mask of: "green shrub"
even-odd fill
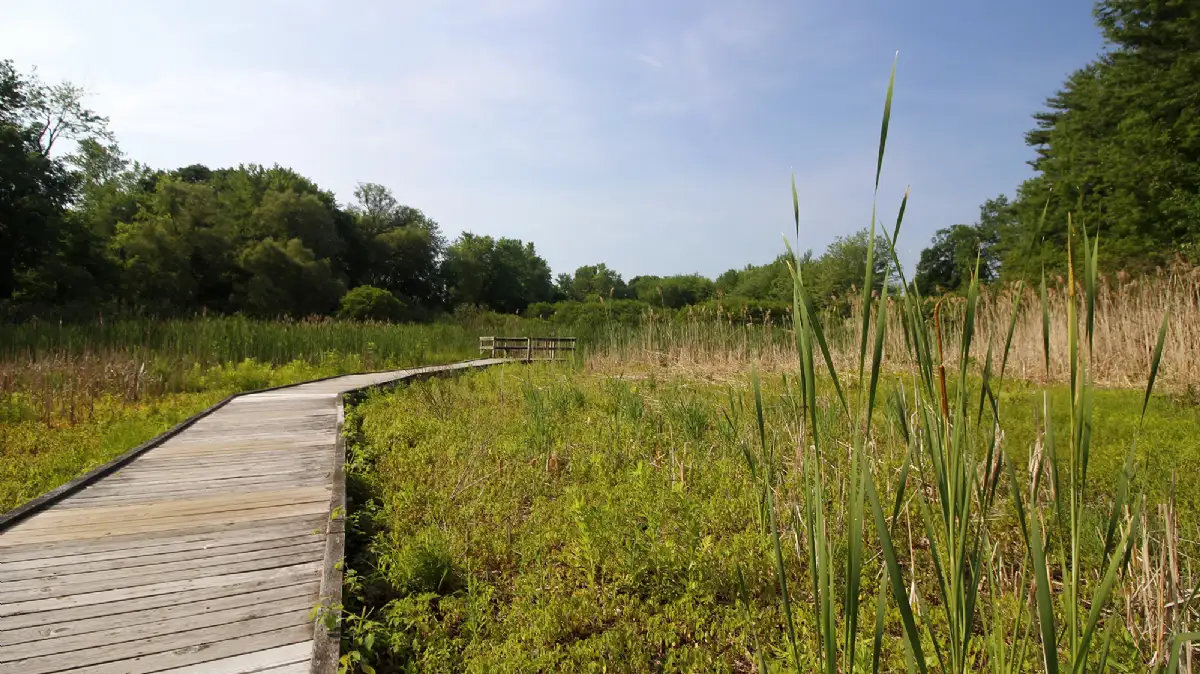
[[[361,321],[389,321],[394,322],[403,320],[407,312],[405,304],[389,291],[376,287],[363,285],[352,289],[341,298],[339,317],[350,320]]]

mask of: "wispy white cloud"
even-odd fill
[[[742,99],[756,80],[746,69],[769,51],[778,34],[776,9],[753,3],[711,5],[686,18],[683,28],[669,27],[664,33],[650,36],[640,48],[636,58],[651,67],[652,72],[647,81],[647,91],[630,107],[635,113],[671,115],[698,114],[717,118],[727,113],[730,105]]]

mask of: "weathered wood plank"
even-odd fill
[[[140,586],[170,582],[184,577],[193,580],[211,576],[292,567],[323,559],[323,548],[319,547],[310,551],[264,557],[218,566],[199,566],[191,569],[185,574],[174,571],[137,574],[130,576],[103,575],[78,582],[68,582],[64,581],[32,587],[5,589],[5,599],[11,605],[43,599],[93,594],[111,590],[126,589],[135,589]]]
[[[301,504],[253,508],[214,514],[208,513],[156,519],[145,522],[130,521],[110,523],[103,525],[76,527],[65,527],[57,529],[39,529],[28,532],[10,531],[0,538],[0,547],[25,543],[61,541],[89,539],[125,534],[162,532],[202,525],[230,524],[328,512],[326,504],[315,502]]]
[[[118,604],[113,607],[117,612],[96,617],[73,620],[62,619],[44,625],[0,631],[0,648],[10,647],[46,639],[55,639],[121,628],[136,627],[201,614],[250,606],[256,606],[287,599],[303,599],[310,608],[317,598],[317,592],[311,584],[298,580],[296,584],[255,591],[246,591],[250,586],[236,586],[232,594],[213,598],[188,599],[200,592],[171,594],[169,599],[182,601],[155,608],[135,608],[131,605]]]
[[[314,533],[218,546],[213,545],[189,546],[169,546],[148,554],[113,558],[104,556],[112,553],[97,553],[103,557],[97,559],[90,555],[74,555],[64,558],[51,560],[58,563],[51,565],[44,564],[42,560],[15,562],[0,565],[0,581],[4,582],[37,578],[56,579],[73,574],[110,570],[116,571],[144,567],[148,565],[214,557],[225,557],[232,554],[283,548],[306,543],[321,543],[321,535]]]
[[[199,456],[152,458],[138,466],[138,471],[168,471],[192,469],[196,470],[237,465],[244,468],[248,463],[257,467],[268,463],[285,465],[302,461],[327,460],[330,454],[331,447],[318,447],[304,450],[261,452],[256,454],[253,459],[243,455],[236,454]]]
[[[53,626],[94,618],[119,619],[132,614],[136,617],[127,624],[139,624],[138,616],[162,607],[181,606],[196,602],[203,602],[281,588],[299,586],[308,591],[319,576],[319,570],[309,567],[276,575],[245,582],[226,582],[208,583],[204,586],[190,589],[182,589],[121,599],[111,599],[105,602],[25,613],[2,617],[5,630]]]
[[[0,650],[0,663],[24,660],[52,655],[57,655],[154,638],[174,634],[287,614],[307,614],[312,608],[315,598],[301,595],[223,609],[213,609],[198,613],[132,626],[115,627],[104,630],[14,644]]]
[[[169,499],[146,504],[122,505],[73,510],[54,509],[13,528],[11,532],[30,532],[45,529],[85,525],[94,525],[127,520],[133,518],[145,520],[224,512],[269,506],[328,500],[331,487],[323,485],[315,487],[305,487],[186,499]]]
[[[127,674],[131,672],[160,672],[195,664],[216,662],[236,656],[261,652],[277,651],[281,646],[299,644],[311,649],[312,626],[309,624],[227,640],[214,642],[196,647],[184,648],[134,659],[114,662],[71,670],[71,674]],[[204,671],[227,674],[226,670],[218,668]]]
[[[54,596],[48,588],[65,588],[88,583],[132,577],[142,580],[161,574],[202,569],[206,567],[224,567],[259,560],[266,561],[278,557],[301,559],[305,558],[325,544],[315,538],[306,541],[286,546],[244,551],[219,553],[209,550],[207,555],[194,555],[181,559],[159,561],[157,557],[139,558],[148,563],[138,565],[108,564],[106,568],[88,571],[83,571],[70,567],[60,569],[59,573],[47,576],[42,574],[30,578],[16,579],[4,578],[3,583],[4,597],[15,602],[18,591],[33,589],[41,591],[40,596]]]
[[[235,480],[267,477],[302,476],[329,471],[328,466],[306,465],[292,466],[281,472],[273,472],[260,470],[252,466],[248,467],[240,474],[235,471],[225,472],[215,475],[211,473],[204,474],[204,480],[213,482],[227,480]],[[135,488],[160,488],[169,489],[172,485],[189,484],[194,483],[186,479],[186,475],[174,476],[164,476],[160,479],[142,478],[114,478],[109,484],[113,486],[119,486],[127,490]]]
[[[84,667],[81,671],[126,671],[118,661],[138,660],[138,671],[155,671],[145,667],[150,656],[157,656],[167,662],[187,663],[188,656],[196,656],[193,661],[211,660],[209,651],[219,648],[222,643],[232,643],[248,636],[280,634],[290,628],[303,628],[299,633],[288,637],[267,637],[265,643],[273,647],[287,645],[288,639],[297,640],[310,637],[312,626],[305,610],[293,612],[147,638],[132,642],[104,645],[72,652],[27,658],[0,663],[0,674],[50,674],[77,667],[81,663],[92,663],[94,667]]]
[[[156,554],[157,549],[163,546],[217,546],[263,539],[296,535],[297,530],[323,536],[327,516],[323,513],[280,518],[262,522],[240,522],[229,524],[220,523],[164,532],[155,535],[135,534],[68,542],[37,543],[0,547],[0,563],[26,561],[36,561],[41,564],[56,564],[58,559],[84,554],[91,555],[90,559],[115,558],[145,554]]]
[[[308,674],[311,644],[304,642],[272,649],[264,650],[244,655],[201,663],[162,671],[161,674]]]
[[[214,575],[190,579],[176,580],[96,592],[12,603],[0,603],[0,618],[4,618],[5,628],[16,623],[8,621],[7,616],[86,606],[173,593],[190,590],[261,581],[266,581],[303,574],[318,575],[322,564],[318,561],[291,566],[222,575]]]
[[[142,503],[161,499],[167,495],[175,495],[181,498],[188,498],[210,496],[223,493],[272,490],[288,487],[322,486],[328,484],[328,477],[322,473],[291,474],[287,477],[273,476],[251,477],[209,482],[203,481],[188,483],[183,486],[162,487],[153,490],[147,489],[139,493],[131,494],[118,488],[78,496],[56,505],[55,510],[86,508],[107,505]]]

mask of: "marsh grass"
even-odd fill
[[[348,413],[351,511],[347,564],[355,579],[346,591],[345,653],[360,653],[376,671],[588,671],[606,662],[609,671],[763,671],[819,671],[817,621],[803,513],[806,453],[799,451],[803,403],[798,376],[761,372],[758,385],[769,452],[764,455],[752,378],[718,383],[681,375],[598,376],[588,371],[534,364],[432,381],[374,397]],[[990,562],[985,563],[972,653],[984,671],[1041,671],[1037,632],[1031,632],[1023,653],[1011,643],[1030,627],[1027,583],[1020,580],[1024,547],[1005,481],[987,518]],[[911,464],[901,511],[895,518],[896,487],[912,450],[889,393],[883,399],[866,446],[892,535],[895,554],[913,600],[914,624],[942,638],[945,620],[916,491],[930,488]],[[843,607],[853,429],[832,392],[818,399],[825,485],[824,516],[830,563],[836,651],[844,649]],[[1113,609],[1124,618],[1130,596],[1136,629],[1113,634],[1109,660],[1127,671],[1145,671],[1158,629],[1159,561],[1166,532],[1156,511],[1145,513],[1150,572],[1120,578]],[[855,662],[860,670],[872,667],[879,589],[887,591],[878,650],[881,671],[905,671],[904,626],[883,572],[869,501],[864,501],[862,583]],[[1096,407],[1116,412],[1094,418],[1095,449],[1088,473],[1097,485],[1117,485],[1143,400],[1142,391],[1115,390],[1098,397]],[[1200,467],[1199,411],[1152,402],[1139,446],[1154,453],[1157,469],[1168,475],[1172,466]],[[1009,413],[1003,431],[1022,475],[1041,429],[1042,389],[1005,383],[999,402]],[[1100,555],[1108,510],[1105,499],[1088,497],[1081,546],[1088,555]],[[768,472],[796,641],[794,650],[788,638],[764,477]],[[1178,536],[1179,586],[1194,582],[1195,536]],[[1179,469],[1176,495],[1200,493],[1200,470]],[[1197,531],[1196,507],[1178,505],[1177,531]],[[909,432],[916,437],[914,395],[907,391]],[[1066,403],[1058,403],[1054,428],[1066,428]],[[1055,386],[1050,399],[1068,401],[1066,386]],[[880,375],[884,392],[905,381]],[[1002,644],[1006,670],[990,652]],[[855,386],[846,387],[848,402],[859,396]]]
[[[873,205],[857,354],[857,394],[849,404],[797,256],[789,267],[794,281],[795,342],[804,392],[805,430],[798,444],[804,456],[804,489],[792,512],[806,536],[795,536],[797,556],[808,554],[820,667],[830,673],[867,668],[856,646],[862,592],[864,496],[868,503],[887,591],[878,591],[870,669],[878,672],[888,603],[900,611],[907,668],[918,672],[1019,671],[1031,642],[1039,644],[1045,672],[1106,670],[1114,631],[1123,629],[1112,608],[1118,577],[1128,576],[1131,553],[1144,519],[1145,497],[1132,491],[1137,442],[1160,365],[1169,325],[1165,314],[1146,363],[1148,380],[1135,433],[1114,490],[1106,494],[1107,515],[1099,554],[1089,554],[1084,541],[1093,522],[1085,509],[1092,441],[1099,242],[1070,222],[1065,309],[1065,357],[1070,396],[1066,447],[1057,448],[1046,390],[1042,432],[1026,475],[1019,475],[1004,445],[1001,409],[996,397],[1008,367],[1024,289],[1016,287],[1007,331],[989,334],[977,387],[971,377],[979,297],[978,273],[971,281],[959,310],[959,330],[945,338],[950,319],[939,300],[929,316],[920,294],[906,282],[895,249],[908,198],[906,193],[887,243],[903,292],[897,306],[907,361],[898,368],[901,379],[911,381],[912,404],[899,386],[890,398],[910,450],[894,486],[894,505],[885,503],[876,484],[883,463],[867,451],[889,321],[887,284],[873,289],[871,275],[877,217]],[[996,608],[1004,592],[996,571],[1006,557],[992,542],[990,521],[1000,492],[1007,487],[1024,547],[1016,556],[1008,550],[1009,566],[1021,569],[1014,584],[1017,610],[1010,623]],[[816,369],[823,365],[842,412],[853,427],[848,470],[824,459]],[[919,584],[916,568],[902,568],[893,534],[910,488],[923,531],[929,575]],[[775,478],[768,472],[764,478],[779,582],[792,652],[799,653],[781,549],[782,531],[770,500]],[[1053,380],[1051,310],[1044,273],[1039,288],[1044,379]],[[1183,627],[1192,598],[1175,581],[1171,601],[1185,606],[1170,629],[1172,648],[1190,638]],[[895,73],[893,65],[880,133],[876,191],[885,153]],[[841,481],[848,499],[827,501],[827,485]],[[840,542],[830,537],[829,520],[845,520]],[[760,404],[756,404],[764,456],[769,452]],[[800,235],[799,198],[793,183],[796,235]],[[981,621],[981,599],[990,600],[991,620]],[[843,570],[834,563],[833,550],[847,550]],[[1165,666],[1169,672],[1178,669],[1177,653],[1171,652]],[[1032,597],[1028,612],[1022,610],[1027,587]],[[1149,666],[1165,665],[1158,656]],[[761,399],[755,377],[755,402]],[[945,347],[957,341],[957,353]],[[796,671],[804,671],[796,654]]]
[[[1152,394],[1161,371],[1179,387],[1194,370],[1195,356],[1182,348],[1196,333],[1194,279],[1165,294],[1122,288],[1141,313],[1124,319],[1101,280],[1095,232],[1069,221],[1069,272],[1058,293],[1043,275],[1036,288],[1016,287],[989,297],[974,279],[962,297],[928,302],[906,284],[895,250],[907,203],[906,193],[882,250],[868,248],[895,268],[901,287],[875,286],[867,275],[848,318],[818,311],[790,242],[794,327],[711,321],[617,333],[582,372],[538,367],[468,375],[454,384],[424,384],[371,400],[350,416],[351,475],[356,488],[350,526],[344,665],[366,671],[592,671],[997,672],[1190,671],[1196,609],[1196,490],[1196,409]],[[424,386],[453,386],[457,406],[432,415]],[[893,67],[880,135],[876,187],[884,160],[895,72]],[[1143,367],[1141,389],[1097,390],[1098,378],[1127,385]],[[799,188],[792,186],[797,240],[801,231]],[[711,377],[723,366],[741,369],[741,376]],[[873,206],[871,237],[880,218]]]
[[[1091,363],[1093,382],[1098,386],[1135,387],[1145,383],[1163,314],[1172,315],[1164,341],[1158,388],[1200,400],[1200,316],[1200,270],[1181,268],[1160,270],[1150,277],[1132,278],[1122,274],[1096,277],[1095,318]],[[801,365],[793,343],[791,313],[766,322],[731,312],[697,311],[685,319],[667,319],[650,313],[635,327],[615,327],[598,335],[591,366],[610,371],[629,371],[635,367],[670,367],[699,374],[709,373],[737,377],[753,366],[767,372],[797,371]],[[975,343],[1000,345],[1007,339],[1008,329],[1013,329],[1008,365],[1009,378],[1042,383],[1066,383],[1071,375],[1067,350],[1053,349],[1048,370],[1043,359],[1043,326],[1039,288],[1023,284],[980,287],[975,310]],[[840,372],[856,368],[862,321],[862,294],[858,293],[844,301],[849,315],[821,313],[831,357]],[[915,366],[904,336],[902,300],[894,290],[886,299],[885,371],[909,371]],[[1070,296],[1066,277],[1047,277],[1047,298],[1051,344],[1067,343],[1066,307]],[[948,362],[956,362],[961,341],[961,318],[966,296],[954,295],[943,302],[945,351]],[[980,357],[972,361],[976,376],[981,372]]]

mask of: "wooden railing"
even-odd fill
[[[480,353],[489,355],[496,358],[509,358],[527,361],[547,360],[545,361],[562,360],[570,358],[576,348],[576,337],[507,337],[485,336],[480,338]]]

